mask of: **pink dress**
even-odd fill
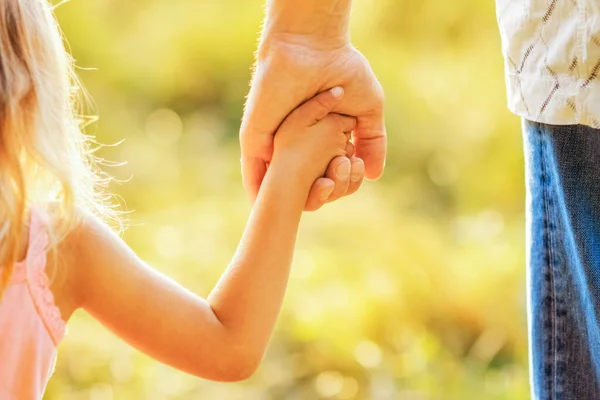
[[[44,225],[44,213],[32,210],[30,219],[29,242],[26,259],[16,265],[8,287],[0,300],[0,400],[21,400],[40,399],[54,368],[57,352],[57,347],[65,334],[65,324],[54,302],[45,270],[46,262],[46,249],[48,238]]]

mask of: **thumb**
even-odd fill
[[[342,87],[337,86],[322,93],[320,93],[307,101],[296,109],[293,114],[296,114],[296,117],[306,121],[310,121],[311,124],[316,122],[326,117],[334,108],[339,102],[345,93]]]

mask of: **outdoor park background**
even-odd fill
[[[380,181],[365,183],[359,193],[306,216],[302,223],[292,276],[281,317],[263,365],[250,381],[232,384],[213,383],[188,376],[156,362],[131,349],[82,312],[75,315],[59,355],[56,373],[48,388],[46,399],[274,399],[515,400],[528,398],[525,287],[523,163],[519,119],[507,112],[500,42],[493,2],[474,0],[355,0],[352,18],[352,42],[368,57],[386,92],[389,151],[386,173]],[[74,0],[57,7],[57,15],[79,67],[78,73],[95,103],[92,112],[101,118],[90,129],[104,145],[126,140],[99,153],[108,160],[128,163],[106,171],[127,182],[113,187],[133,214],[125,239],[150,264],[206,297],[233,254],[250,208],[241,184],[237,135],[263,11],[263,0]]]

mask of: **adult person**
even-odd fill
[[[592,0],[497,0],[497,12],[505,61],[509,109],[522,118],[526,160],[527,202],[527,283],[532,397],[536,399],[571,400],[600,399],[600,193],[600,81],[596,78],[600,72],[600,3]],[[357,158],[363,158],[366,178],[377,178],[382,173],[385,156],[385,133],[382,90],[367,62],[350,44],[348,30],[351,0],[268,0],[266,18],[257,54],[256,70],[249,95],[240,135],[244,184],[251,197],[255,195],[266,170],[272,149],[272,133],[287,114],[300,103],[318,92],[337,85],[343,86],[347,96],[335,111],[358,117],[358,127],[354,134]],[[307,204],[307,209],[316,209],[326,202],[355,191],[359,185],[337,177],[334,170],[350,161],[340,157],[333,161],[325,177],[316,181]],[[350,170],[359,177],[362,163],[353,157]]]

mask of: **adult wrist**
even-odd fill
[[[288,33],[278,32],[276,33],[263,33],[259,43],[257,55],[259,61],[277,56],[284,56],[289,52],[293,52],[296,56],[300,47],[310,51],[320,51],[322,52],[338,50],[350,45],[349,37],[339,36],[341,37],[321,37],[308,34]]]
[[[296,34],[302,34],[315,35],[326,37],[342,36],[347,34],[351,7],[351,0],[268,0],[266,8],[265,30],[276,33],[280,32]]]
[[[266,16],[259,46],[259,54],[270,54],[281,45],[287,45],[300,46],[317,50],[331,50],[342,47],[350,43],[349,26],[351,0],[324,0],[280,1],[272,0],[268,2]]]

